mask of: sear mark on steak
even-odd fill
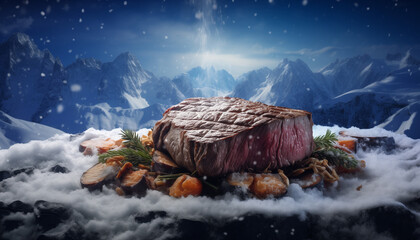
[[[155,124],[153,135],[153,141],[157,150],[168,153],[178,165],[187,169],[192,172],[197,170],[198,174],[208,176],[218,176],[250,169],[261,171],[267,168],[274,169],[290,165],[311,155],[313,149],[312,122],[311,112],[267,105],[262,103],[249,101],[238,98],[222,97],[214,97],[212,98],[191,98],[171,107],[163,114],[163,118]]]

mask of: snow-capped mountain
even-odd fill
[[[420,61],[418,57],[420,51],[417,49],[410,49],[404,54],[401,53],[387,54],[386,58],[385,58],[388,64],[394,66],[398,68],[403,68],[409,66],[415,66],[420,67]]]
[[[155,121],[159,120],[166,108],[189,97],[203,97],[227,95],[270,104],[313,111],[313,117],[316,124],[331,125],[336,124],[346,127],[354,126],[367,128],[379,125],[390,130],[407,133],[410,137],[420,138],[420,134],[414,126],[418,125],[418,103],[420,99],[419,67],[420,63],[411,51],[401,54],[388,55],[386,60],[377,60],[365,55],[336,61],[315,74],[302,60],[291,61],[285,58],[275,69],[263,68],[243,74],[236,81],[226,70],[205,69],[198,67],[174,78],[157,77],[143,68],[138,59],[129,53],[122,53],[111,62],[103,63],[93,58],[79,59],[65,68],[48,50],[41,51],[27,35],[19,33],[10,37],[8,41],[0,44],[0,110],[9,115],[20,119],[40,123],[73,133],[83,131],[90,127],[106,129],[119,128],[137,129],[141,127],[152,127]]]
[[[178,90],[175,85],[166,79],[156,77],[151,73],[143,69],[137,58],[127,52],[116,57],[114,61],[106,63],[102,63],[94,59],[80,59],[66,68],[68,78],[67,85],[63,92],[64,102],[69,102],[67,98],[72,98],[70,102],[74,102],[79,104],[88,106],[106,102],[110,107],[116,107],[138,109],[144,108],[157,103],[166,105],[176,103],[183,99],[184,96]],[[166,96],[162,98],[162,90],[165,90]]]
[[[186,97],[202,97],[223,96],[227,95],[235,88],[236,82],[232,75],[225,70],[215,70],[214,67],[207,68],[205,69],[201,67],[196,67],[185,73],[179,76],[175,77],[173,81],[179,89],[183,92]]]
[[[249,100],[262,102],[267,104],[308,110],[311,111],[314,105],[322,101],[329,99],[330,95],[325,87],[321,85],[322,75],[318,73],[313,73],[305,63],[301,60],[291,61],[285,58],[281,63],[266,76],[265,81],[258,85],[259,87],[251,97],[249,97]],[[243,97],[240,93],[236,96]],[[263,73],[268,70],[262,70]],[[248,75],[253,77],[253,74]]]
[[[357,126],[367,128],[378,125],[387,129],[398,131],[414,138],[420,138],[420,132],[406,126],[415,126],[420,125],[419,118],[415,118],[419,107],[416,102],[420,101],[420,69],[416,66],[409,66],[393,72],[383,79],[375,82],[363,88],[352,90],[333,99],[321,105],[313,113],[315,123],[327,125],[337,124],[341,126]]]
[[[251,71],[244,74],[238,77],[237,81],[238,83],[233,91],[232,96],[234,97],[238,97],[246,99],[250,99],[252,97],[257,94],[257,90],[260,88],[262,83],[266,81],[267,78],[272,71],[272,70],[266,67],[260,69]]]
[[[101,127],[107,129],[119,127],[131,127],[135,130],[141,126],[152,127],[152,120],[159,120],[162,113],[168,106],[178,103],[185,97],[171,80],[166,78],[157,78],[151,73],[143,69],[138,59],[128,53],[121,54],[111,62],[104,63],[92,58],[78,60],[66,68],[47,50],[41,51],[27,35],[18,32],[0,46],[0,108],[6,113],[21,119],[45,124],[71,133],[83,131],[90,127]],[[98,113],[97,115],[89,113],[90,111]]]
[[[5,42],[0,45],[0,106],[3,111],[15,117],[31,121],[41,121],[51,107],[57,104],[60,97],[60,92],[65,76],[63,67],[60,61],[56,58],[47,50],[40,50],[27,35],[19,33],[13,35]]]
[[[391,116],[384,122],[378,126],[383,128],[389,130],[393,131],[397,133],[404,134],[413,138],[420,138],[420,101],[412,103],[405,107],[399,110]]]
[[[0,110],[0,149],[5,149],[16,143],[24,143],[28,142],[32,140],[44,140],[53,136],[57,134],[62,134],[63,132],[57,129],[33,122],[31,122],[14,118],[5,113]]]
[[[374,59],[367,55],[353,57],[335,61],[324,68],[319,72],[325,77],[325,84],[329,87],[329,91],[332,95],[336,96],[351,90],[362,88],[376,81],[380,80],[394,69],[382,60]]]

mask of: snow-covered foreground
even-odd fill
[[[327,189],[318,188],[303,190],[296,184],[291,184],[286,195],[279,199],[268,199],[264,200],[252,199],[242,200],[230,194],[214,198],[204,197],[190,197],[182,199],[174,199],[156,191],[150,191],[141,199],[120,197],[111,189],[104,188],[103,192],[90,193],[87,189],[82,189],[79,182],[81,174],[97,162],[97,156],[84,156],[79,151],[79,145],[82,141],[92,138],[119,138],[120,128],[110,131],[89,129],[83,134],[74,136],[66,134],[59,135],[44,141],[34,141],[24,144],[16,144],[5,150],[0,150],[0,170],[12,170],[27,167],[35,167],[34,173],[29,175],[22,173],[0,182],[0,201],[7,204],[17,200],[33,205],[37,200],[60,203],[72,211],[71,216],[57,227],[43,233],[50,236],[77,226],[79,238],[88,237],[106,239],[166,239],[176,236],[186,225],[181,219],[216,222],[211,229],[225,229],[215,235],[222,238],[230,234],[229,229],[223,228],[226,223],[237,221],[233,226],[241,228],[240,223],[250,214],[261,214],[271,219],[278,219],[289,216],[298,216],[297,221],[305,222],[309,216],[322,216],[323,221],[339,216],[341,220],[355,216],[362,211],[380,206],[396,206],[407,211],[410,216],[414,216],[412,223],[419,230],[420,166],[420,140],[416,140],[378,128],[363,130],[351,127],[348,131],[365,135],[384,135],[394,137],[399,149],[387,154],[380,149],[367,152],[358,152],[358,157],[366,161],[366,169],[361,173],[353,175],[342,175],[338,184]],[[4,217],[2,223],[7,220],[21,219],[23,224],[2,234],[0,238],[21,239],[37,238],[41,233],[36,227],[34,214],[17,212]],[[386,239],[391,237],[390,233],[379,229],[371,224],[357,222],[347,227],[350,235]],[[134,219],[151,211],[162,211],[167,212],[144,221]],[[269,230],[274,234],[279,233],[279,224],[260,226],[255,222],[254,228]],[[67,173],[55,173],[48,170],[58,164],[71,171]],[[314,126],[314,136],[324,134],[328,127]],[[295,227],[288,230],[286,238],[297,236],[300,230]],[[332,131],[337,133],[343,128],[329,127]],[[416,200],[417,207],[406,203]],[[328,233],[314,238],[328,238]],[[144,134],[149,130],[143,129],[138,132]],[[322,234],[322,229],[311,229]],[[337,231],[343,230],[344,226],[337,227]],[[251,226],[242,226],[244,231]],[[211,237],[203,232],[204,238]],[[360,191],[355,189],[362,184]],[[198,229],[204,228],[198,224]],[[191,228],[195,226],[186,224]]]

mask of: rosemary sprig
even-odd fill
[[[322,136],[318,136],[314,138],[314,141],[316,146],[315,150],[312,155],[319,159],[326,159],[332,164],[336,166],[341,166],[348,169],[355,168],[357,167],[359,163],[354,156],[347,153],[341,149],[335,148],[335,144],[338,139],[336,135],[329,130],[327,130],[326,134]]]
[[[329,149],[334,147],[334,143],[339,140],[338,139],[337,136],[328,129],[326,132],[326,134],[322,136],[318,136],[314,138],[314,141],[317,149]]]
[[[188,173],[179,173],[175,174],[165,174],[157,176],[157,179],[160,180],[175,180],[179,177],[185,174],[188,175]]]
[[[121,134],[123,141],[124,139],[123,144],[128,148],[129,148],[141,151],[146,151],[145,147],[143,145],[139,136],[135,131],[129,130],[122,130],[120,134]]]
[[[138,135],[135,131],[129,130],[122,130],[121,134],[123,141],[124,146],[127,147],[117,150],[112,150],[100,155],[99,156],[99,162],[105,163],[108,158],[116,156],[122,156],[125,158],[124,162],[131,162],[135,167],[139,164],[144,164],[142,165],[150,166],[152,161],[152,157],[148,151],[143,145]]]
[[[344,151],[340,149],[336,148],[328,148],[330,149],[325,149],[317,151],[316,150],[313,154],[316,158],[321,159],[327,159],[330,164],[337,166],[341,166],[347,169],[351,169],[356,168],[359,164],[359,162],[353,157],[355,156],[350,155]]]
[[[131,162],[135,167],[139,164],[144,164],[142,165],[150,166],[152,161],[152,157],[150,155],[147,151],[141,151],[129,148],[125,148],[117,150],[112,150],[100,155],[99,156],[99,162],[104,163],[105,163],[107,159],[116,156],[124,156],[124,162]]]

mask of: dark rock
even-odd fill
[[[415,215],[405,208],[400,206],[383,206],[367,210],[366,212],[369,217],[375,225],[375,228],[377,232],[381,233],[385,232],[390,234],[395,239],[420,239],[420,234],[417,230],[420,226],[416,219]]]
[[[221,226],[219,232],[222,237],[232,239],[285,239],[312,239],[312,219],[309,215],[305,220],[300,220],[298,216],[294,215],[290,216],[267,216],[260,214],[253,214],[240,217]]]
[[[5,232],[12,231],[12,230],[17,228],[25,224],[24,223],[22,220],[18,219],[12,219],[14,220],[7,219],[9,220],[4,220],[2,224],[3,228],[3,229]]]
[[[59,173],[66,173],[71,172],[65,167],[63,167],[59,165],[55,165],[54,167],[50,168],[49,172],[50,170],[50,172]]]
[[[162,218],[167,216],[167,213],[164,211],[150,211],[150,212],[139,214],[136,215],[134,219],[135,219],[136,222],[140,223],[144,223],[149,222],[157,218]]]
[[[8,210],[9,208],[11,212],[21,212],[26,213],[33,212],[33,208],[32,205],[25,203],[22,202],[18,200],[13,202],[8,205]]]
[[[35,203],[34,207],[35,207],[34,211],[35,213],[36,223],[40,226],[41,230],[46,231],[56,227],[61,223],[68,219],[71,215],[71,211],[66,207],[60,203],[56,203],[40,200]]]
[[[21,173],[25,173],[25,174],[29,175],[33,174],[34,168],[35,167],[27,167],[25,168],[17,169],[13,171],[13,176],[15,176]]]
[[[4,181],[2,180],[12,177],[12,175],[10,171],[0,171],[0,181]]]
[[[12,212],[8,209],[7,205],[2,202],[0,202],[0,220],[5,216],[9,215]]]
[[[181,219],[177,221],[177,228],[178,236],[174,239],[198,239],[202,240],[207,239],[214,239],[218,238],[214,235],[221,232],[217,230],[213,224],[209,224],[205,222],[191,220],[185,219]],[[244,239],[248,239],[250,238],[246,238]]]

